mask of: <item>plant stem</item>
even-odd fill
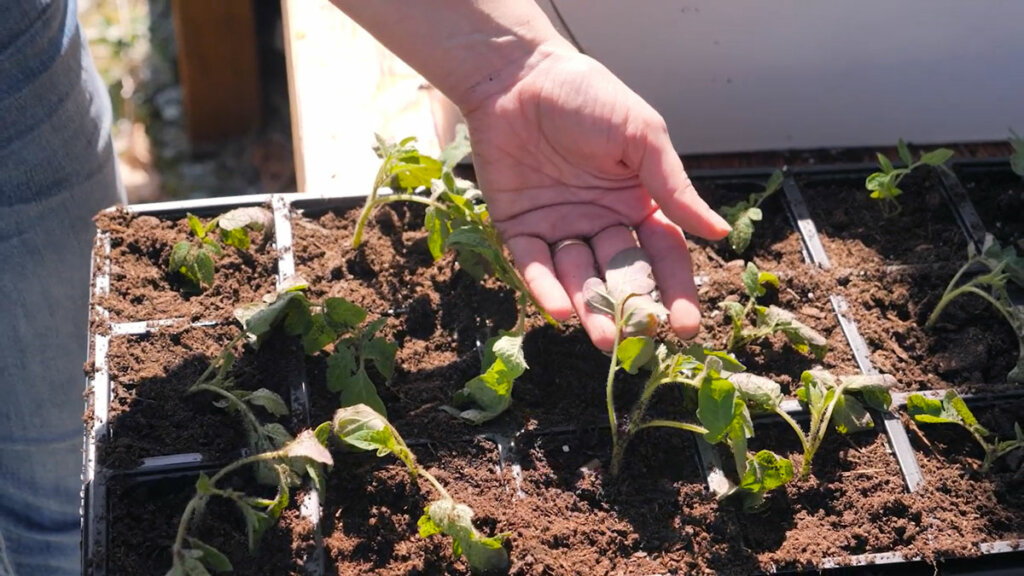
[[[780,408],[777,407],[774,412],[787,423],[788,423],[795,432],[800,440],[802,448],[805,453],[808,451],[808,441],[803,431],[795,420],[790,415]]]
[[[835,406],[838,400],[844,392],[847,385],[842,384],[836,388],[832,399],[821,413],[821,417],[815,421],[812,416],[811,429],[807,445],[805,445],[804,461],[801,467],[801,477],[805,479],[810,476],[812,460],[824,437],[827,432],[829,422]]]
[[[258,462],[279,459],[288,456],[284,450],[276,450],[246,457],[235,461],[223,468],[210,478],[209,483],[213,490],[213,494],[195,494],[188,504],[179,523],[172,549],[172,553],[175,564],[179,561],[182,551],[182,547],[187,531],[188,526],[198,506],[209,496],[222,493],[214,487],[217,482],[229,473],[243,466]]]
[[[431,199],[411,194],[397,194],[397,193],[379,197],[375,194],[372,198],[368,197],[366,205],[361,213],[354,232],[352,242],[352,247],[357,248],[361,245],[363,232],[370,215],[376,206],[396,202],[412,202],[426,205],[447,213],[448,211],[447,207]]]
[[[944,295],[935,309],[929,317],[925,324],[925,328],[932,328],[940,315],[944,308],[958,296],[965,293],[972,293],[984,299],[997,308],[1004,317],[1012,326],[1014,323],[1012,318],[1005,308],[1003,304],[984,291],[978,288],[971,282]]]
[[[612,443],[612,474],[617,476],[619,460],[621,460],[621,450],[618,446],[618,426],[614,403],[614,381],[618,366],[617,353],[620,342],[623,324],[622,317],[622,312],[625,302],[616,307],[614,322],[616,327],[611,356],[611,360],[606,380],[606,406],[609,420]]]
[[[257,437],[262,426],[250,408],[242,401],[225,389],[215,386],[207,384],[195,384],[189,391],[189,393],[200,391],[207,391],[221,396],[226,399],[238,409],[243,415],[244,420],[249,424]]]
[[[698,434],[705,434],[709,431],[700,425],[693,424],[671,420],[659,419],[655,419],[644,422],[636,427],[637,431],[648,428],[661,427],[672,428],[692,432]]]

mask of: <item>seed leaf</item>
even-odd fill
[[[725,439],[744,408],[742,401],[738,398],[735,387],[732,383],[725,379],[708,376],[702,380],[698,394],[698,401],[697,418],[708,431],[703,438],[708,442],[714,444]]]
[[[588,308],[592,311],[614,317],[616,305],[615,301],[604,282],[600,278],[593,277],[588,279],[584,282],[583,291],[584,297]]]
[[[312,430],[304,430],[291,442],[282,448],[290,458],[302,458],[330,466],[334,465],[331,454],[327,449],[317,438],[315,434]]]
[[[763,412],[773,412],[779,407],[784,398],[779,384],[768,378],[753,374],[745,373],[735,373],[730,375],[728,379],[735,387],[741,399],[752,409]]]
[[[650,338],[646,337],[630,337],[623,340],[619,345],[617,352],[618,360],[622,367],[630,374],[636,374],[640,368],[647,364],[654,357],[655,347],[654,341]]]
[[[940,148],[923,154],[922,155],[918,162],[925,165],[936,167],[942,165],[951,158],[954,154],[952,150],[944,148]]]
[[[428,532],[436,528],[453,539],[453,550],[455,554],[465,556],[473,574],[481,574],[507,570],[509,562],[507,551],[502,547],[507,535],[501,534],[490,537],[482,537],[472,524],[473,511],[465,505],[447,498],[430,503],[426,510],[432,524],[426,528]]]
[[[270,413],[276,416],[284,416],[289,414],[289,409],[280,395],[265,388],[260,388],[248,395],[244,400],[253,405],[262,407]]]
[[[504,331],[501,336],[489,339],[485,346],[484,363],[487,367],[484,373],[467,382],[463,389],[456,394],[454,402],[457,407],[442,407],[445,411],[474,424],[480,424],[496,417],[508,407],[511,401],[511,391],[515,380],[524,373],[527,367],[522,349],[523,335]],[[470,404],[474,407],[466,409]]]
[[[656,287],[651,266],[642,248],[636,247],[621,251],[613,256],[609,262],[605,277],[609,291],[616,300],[621,300],[630,295],[645,295],[651,293]]]

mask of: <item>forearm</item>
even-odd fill
[[[471,110],[490,97],[503,92],[547,55],[555,51],[575,49],[558,34],[542,10],[531,0],[331,0],[336,5],[456,103],[464,111]]]

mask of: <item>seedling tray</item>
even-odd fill
[[[110,469],[97,460],[97,442],[111,438],[109,407],[111,396],[109,349],[120,338],[151,337],[175,330],[214,330],[228,322],[223,318],[150,318],[113,321],[101,304],[112,289],[109,233],[99,233],[95,247],[90,346],[93,369],[88,381],[90,419],[86,429],[84,522],[83,527],[85,564],[93,575],[104,575],[110,542],[108,488],[110,482],[161,487],[172,481],[190,485],[197,472],[217,469],[222,462],[197,453],[149,455],[137,468]],[[473,458],[494,464],[494,480],[485,484],[502,495],[493,497],[510,506],[527,501],[536,450],[575,451],[579,442],[599,444],[608,427],[600,418],[559,421],[524,387],[514,394],[513,416],[440,439],[433,429],[450,418],[428,402],[422,408],[391,416],[415,451],[445,474],[457,474],[443,455],[450,451],[473,453]],[[362,204],[362,196],[293,194],[225,198],[134,206],[132,213],[176,220],[188,212],[209,217],[239,206],[269,205],[275,213],[276,284],[287,283],[310,259],[306,252],[320,245],[309,239],[295,241],[294,234],[306,236],[325,225],[311,218]],[[1024,565],[1024,539],[1010,538],[981,543],[965,559],[950,557],[919,558],[899,552],[852,554],[840,557],[820,556],[811,565],[778,568],[777,573],[827,572],[876,573],[932,573],[936,562],[951,573],[987,574]],[[790,227],[797,232],[804,264],[795,269],[778,270],[783,281],[836,270],[813,212],[817,189],[831,182],[860,181],[872,170],[872,166],[809,166],[788,171],[779,201]],[[960,236],[953,260],[920,262],[886,261],[874,271],[885,274],[939,275],[945,283],[963,260],[967,241],[980,247],[986,228],[966,191],[955,178],[941,177],[942,206],[950,211]],[[920,454],[900,415],[909,390],[939,398],[943,389],[916,384],[895,393],[893,413],[874,415],[888,456],[902,490],[913,493],[930,481],[919,465]],[[861,334],[857,308],[839,285],[834,292],[816,296],[823,322],[833,323],[845,342],[841,356],[862,374],[878,373],[871,356],[877,352]],[[316,383],[318,367],[307,363],[308,375],[288,385],[292,427],[296,430],[329,417],[337,397],[321,393]],[[471,377],[479,364],[478,347],[496,328],[481,320],[469,329],[456,332],[449,365]],[[669,475],[695,474],[709,484],[722,469],[717,452],[701,441],[689,437],[671,441],[688,443],[686,464],[693,472],[671,471]],[[326,554],[318,493],[310,488],[300,508],[316,528],[315,548],[302,562],[306,574],[323,574]],[[699,171],[690,175],[702,186],[743,187],[766,179],[769,169]],[[1024,392],[1009,386],[975,382],[964,397],[973,408],[1022,401]],[[331,270],[326,282],[310,282],[318,296],[334,295],[331,278],[372,274],[376,262],[366,259]],[[526,350],[532,373],[543,373],[565,359],[542,357],[546,341],[563,337],[556,331],[543,328],[533,351]],[[435,303],[418,297],[381,309],[376,312],[411,321]],[[953,166],[959,173],[982,174],[1006,172],[1006,163],[967,161]],[[710,256],[724,261],[706,260],[708,269],[697,268],[698,282],[714,282],[713,269],[729,263],[720,256]],[[581,482],[601,469],[600,457],[580,467]],[[380,217],[375,225],[400,227],[408,221],[399,210],[396,223]],[[784,409],[800,419],[803,410],[795,400],[788,400]],[[393,393],[415,402],[419,389],[407,388]],[[415,251],[396,244],[401,258],[420,258]],[[388,468],[390,462],[361,464],[358,470]],[[399,335],[410,342],[417,341],[416,327]],[[327,513],[344,516],[335,503],[328,501]],[[443,328],[448,319],[426,315]],[[444,287],[456,292],[464,288],[453,281]],[[325,248],[323,258],[344,259]],[[716,250],[698,243],[699,249]]]

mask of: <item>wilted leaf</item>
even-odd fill
[[[289,414],[289,408],[281,397],[276,393],[265,388],[261,388],[250,393],[244,400],[251,404],[262,407],[270,413],[276,416],[284,416]]]
[[[228,572],[233,570],[232,565],[227,557],[220,551],[196,538],[186,536],[190,549],[200,552],[200,556],[197,558],[203,565],[216,572]]]
[[[282,448],[290,458],[305,458],[329,466],[333,465],[333,460],[328,450],[317,438],[315,434],[312,430],[304,430],[291,442]]]

